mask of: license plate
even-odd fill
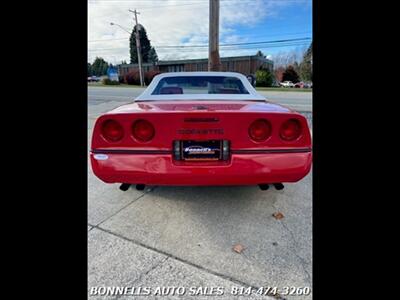
[[[181,157],[182,160],[198,160],[196,161],[203,160],[221,160],[223,156],[223,144],[221,140],[209,140],[207,141],[180,141]]]

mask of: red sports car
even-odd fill
[[[130,104],[121,106],[99,117],[94,126],[90,156],[93,171],[96,176],[106,183],[121,183],[121,190],[127,190],[131,184],[135,184],[137,189],[142,190],[147,185],[259,185],[264,191],[271,183],[278,189],[283,189],[283,182],[297,182],[309,173],[312,160],[311,137],[307,121],[304,116],[285,107],[269,102],[254,89],[245,76],[237,73],[225,72],[178,72],[157,75],[143,93]]]

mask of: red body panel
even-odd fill
[[[287,108],[267,102],[245,101],[150,101],[124,105],[98,118],[93,131],[91,161],[94,174],[107,183],[121,183],[167,185],[250,185],[280,182],[297,182],[310,172],[312,158],[311,147],[311,137],[305,117]],[[229,161],[192,162],[175,160],[173,156],[173,140],[193,140],[197,141],[214,140],[230,140],[231,153]],[[272,135],[265,142],[255,142],[250,139],[248,131],[250,124],[258,119],[267,119],[272,125]],[[145,119],[153,124],[156,136],[149,142],[138,142],[133,136],[131,131],[132,123],[139,119]],[[101,123],[110,119],[118,121],[124,129],[124,137],[119,142],[108,142],[101,134]],[[287,120],[292,118],[298,120],[302,128],[302,135],[294,141],[288,142],[281,139],[279,135],[280,126]],[[106,154],[108,158],[104,160],[95,160],[93,152]]]
[[[295,182],[301,179],[310,171],[311,161],[311,152],[307,153],[273,154],[233,154],[229,163],[207,164],[203,163],[181,164],[174,163],[171,155],[167,155],[163,154],[159,155],[123,154],[108,154],[109,159],[104,161],[95,160],[92,153],[91,158],[94,173],[105,182],[112,183],[119,182],[148,184],[155,185],[254,185],[262,183],[291,182]]]

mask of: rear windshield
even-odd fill
[[[240,79],[235,77],[221,76],[178,76],[174,77],[168,77],[161,79],[151,95],[174,94],[249,94]]]

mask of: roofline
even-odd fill
[[[272,60],[267,59],[261,56],[254,55],[252,56],[238,56],[226,57],[222,57],[220,58],[221,62],[228,60],[244,60],[251,59],[262,60],[266,62],[271,62],[272,64]],[[190,59],[178,60],[160,61],[159,60],[158,65],[169,64],[190,63],[201,62],[208,62],[208,58],[202,58],[200,59]]]
[[[124,66],[124,67],[129,66],[127,67],[132,66],[138,66],[138,64],[120,64],[116,65],[117,67]],[[155,63],[142,63],[142,66],[151,66],[156,65]]]
[[[143,66],[158,65],[178,64],[191,63],[204,63],[208,62],[208,58],[202,58],[198,59],[193,59],[171,60],[165,60],[163,61],[161,60],[154,64],[152,63],[144,63]],[[248,56],[238,56],[222,57],[220,58],[221,62],[228,60],[243,60],[252,59],[261,60],[269,63],[273,63],[273,61],[262,56],[255,55],[252,55]],[[138,66],[138,64],[120,64],[116,66]]]
[[[162,73],[155,76],[158,78],[170,77],[179,76],[200,76],[198,75],[205,76],[228,76],[239,77],[244,76],[244,75],[238,72],[234,72],[216,71],[196,71],[186,72],[182,71],[180,72],[172,72]]]

